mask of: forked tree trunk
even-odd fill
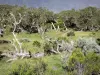
[[[16,48],[17,52],[23,53],[22,52],[22,42],[21,44],[16,36],[15,31],[17,26],[21,21],[22,19],[21,14],[19,14],[20,18],[19,22],[17,22],[15,17],[13,13],[10,13],[13,19],[14,19],[14,24],[13,22],[14,26],[14,29],[12,33],[14,37],[13,41],[16,42],[17,42],[17,43],[19,47],[19,52],[17,46]],[[15,47],[14,43],[13,44]]]
[[[51,23],[54,29],[55,31],[56,29],[56,28],[53,22]]]
[[[14,38],[13,37],[13,41],[11,43],[15,48],[15,52],[13,52],[13,56],[11,53],[10,58],[12,58],[7,61],[7,62],[15,60],[19,59],[17,58],[20,57],[21,57],[22,60],[24,57],[30,57],[29,52],[27,52],[24,50],[22,50],[22,45],[19,41],[15,33],[16,27],[20,22],[21,22],[22,18],[21,14],[19,14],[20,18],[21,19],[17,22],[14,14],[12,13],[10,13],[10,14],[14,21],[13,26],[14,24],[14,29],[12,33]],[[8,54],[6,53],[2,54],[9,57],[9,52]],[[17,43],[17,44],[16,45],[16,43]]]

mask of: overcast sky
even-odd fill
[[[15,5],[26,5],[28,7],[46,7],[46,8],[55,12],[58,12],[64,10],[68,10],[74,8],[75,9],[79,9],[84,8],[88,6],[93,6],[100,7],[100,0],[0,0],[0,4],[4,4]]]

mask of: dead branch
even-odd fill
[[[56,28],[54,24],[52,23],[51,23],[54,29],[55,31],[56,29]]]
[[[14,25],[14,29],[12,33],[14,37],[13,41],[14,39],[14,42],[16,41],[20,49],[19,52],[23,53],[22,52],[22,43],[20,43],[16,36],[15,31],[17,26],[22,20],[21,14],[19,12],[20,20],[17,22],[14,14],[12,13],[10,13],[13,19],[14,19],[14,23],[13,23]],[[17,47],[16,50],[18,51]],[[12,45],[16,46],[14,44]]]

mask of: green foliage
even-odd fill
[[[100,26],[99,22],[100,24],[99,16],[100,18],[100,12],[99,14],[100,10],[95,7],[88,7],[83,9],[82,9],[78,11],[73,9],[71,10],[63,11],[58,14],[59,18],[61,18],[65,24],[68,28],[72,28],[76,30],[81,30],[88,31],[95,30],[99,30],[100,29],[99,24]]]
[[[69,70],[70,68],[73,69],[68,71],[67,69],[68,73],[74,73],[72,74],[76,75],[81,72],[78,71],[81,70],[82,74],[85,75],[90,75],[94,74],[98,75],[100,70],[100,62],[99,64],[100,60],[100,55],[96,54],[97,53],[91,52],[87,53],[86,57],[81,50],[82,49],[78,49],[74,50],[69,60],[68,64]]]
[[[96,41],[99,46],[100,46],[100,38],[97,38]]]
[[[69,39],[66,37],[58,37],[57,39],[59,42],[64,41],[69,42]]]
[[[97,44],[95,39],[94,38],[90,38],[82,37],[84,38],[79,38],[77,41],[77,46],[82,49],[82,50],[86,52],[91,51],[89,52],[93,51],[96,52],[100,52],[100,46]]]
[[[44,61],[47,63],[48,67],[47,65],[47,70],[45,71],[45,75],[66,75],[66,72],[65,74],[63,68],[62,70],[62,65],[63,65],[61,61],[60,55],[49,55],[51,56],[46,56],[44,59]]]
[[[65,34],[67,33],[65,33],[58,31],[55,30],[55,31],[51,30],[51,26],[52,28],[51,22],[53,21],[56,28],[59,26],[61,31],[64,31],[66,27],[70,29],[71,28],[74,30],[92,31],[96,31],[100,30],[100,9],[99,9],[95,7],[89,7],[79,10],[73,10],[75,9],[60,12],[60,13],[55,14],[51,11],[48,10],[44,8],[26,8],[24,5],[23,7],[6,5],[0,5],[0,28],[4,28],[5,32],[4,37],[0,39],[3,39],[12,40],[12,37],[9,32],[12,27],[13,29],[13,25],[14,19],[11,18],[10,13],[11,11],[15,16],[17,21],[20,19],[19,12],[23,18],[21,22],[18,26],[16,30],[18,30],[18,28],[20,28],[30,33],[37,33],[38,31],[37,27],[42,27],[45,31],[49,31],[45,34],[47,35],[58,40],[54,41],[51,38],[48,42],[46,41],[41,39],[41,37],[37,34],[28,34],[24,33],[18,34],[18,38],[24,38],[22,37],[29,38],[35,42],[31,42],[30,40],[26,39],[19,39],[22,43],[23,41],[23,49],[29,50],[32,52],[40,51],[44,50],[44,52],[47,56],[47,54],[52,54],[51,49],[52,51],[52,47],[53,47],[55,51],[57,47],[57,42],[55,41],[61,42],[62,40],[67,41],[64,43],[68,43],[70,39],[75,38],[73,39],[77,39],[77,37],[86,36],[88,36],[88,38],[81,38],[77,40],[77,46],[78,48],[73,51],[71,56],[69,57],[68,64],[66,61],[66,64],[62,64],[60,54],[52,55],[43,57],[44,60],[38,59],[26,59],[14,61],[13,63],[5,63],[5,61],[3,61],[8,59],[2,59],[0,62],[0,74],[3,75],[7,75],[6,73],[8,73],[8,75],[66,75],[80,75],[79,72],[81,70],[83,74],[84,75],[91,75],[93,74],[98,75],[100,71],[100,53],[99,55],[100,49],[100,39],[99,37],[100,33],[98,32],[91,32],[93,33],[87,32],[78,32],[70,31],[66,34],[68,35],[62,35]],[[11,44],[0,44],[0,51],[8,52],[8,50],[14,50],[14,48],[12,48]],[[70,47],[65,44],[66,49],[68,49],[69,50],[71,46]],[[97,39],[89,38],[90,36],[95,37],[97,37]],[[66,36],[74,36],[71,38]],[[42,47],[43,43],[44,45],[42,49]],[[61,54],[63,55],[63,51]],[[9,74],[8,72],[9,70]]]
[[[100,62],[99,64],[100,60],[100,55],[96,54],[92,52],[91,52],[87,54],[85,61],[85,70],[84,74],[86,75],[90,75],[93,74],[98,75],[100,71]]]
[[[93,37],[97,34],[95,32],[91,32],[90,35],[92,37]]]
[[[84,63],[85,59],[85,57],[81,50],[82,49],[78,49],[74,50],[69,60],[69,63],[67,63],[71,66],[74,66],[78,63],[76,62]]]
[[[46,69],[46,65],[43,61],[39,60],[34,60],[36,61],[26,59],[24,60],[19,60],[12,64],[12,67],[10,73],[7,75],[44,75],[44,73]]]
[[[30,42],[31,42],[31,40],[27,38],[21,38],[19,41],[23,43]]]
[[[74,31],[69,31],[67,34],[67,36],[75,36],[75,35]]]
[[[94,30],[98,30],[97,26],[98,28],[98,24],[97,20],[98,16],[97,17],[98,13],[97,10],[99,10],[95,7],[87,7],[87,8],[80,10],[80,16],[78,20],[79,22],[80,27],[79,25],[79,27],[84,29],[81,30],[91,30],[89,31]]]
[[[88,31],[95,30],[95,31],[100,29],[100,10],[95,7],[89,7],[82,9],[78,11],[74,9],[60,12],[61,13],[55,14],[51,11],[50,11],[45,8],[27,8],[24,6],[21,7],[17,6],[4,5],[0,5],[1,12],[0,13],[0,27],[11,28],[14,21],[15,20],[11,19],[10,12],[11,12],[15,15],[17,22],[20,18],[18,14],[20,13],[23,18],[21,22],[18,27],[23,29],[31,33],[36,33],[38,32],[37,28],[37,24],[39,27],[43,26],[41,27],[45,27],[46,30],[51,28],[51,25],[50,24],[52,21],[55,22],[56,29],[59,25],[60,28],[64,30],[67,26],[67,28],[71,28],[77,30],[83,30],[87,31],[88,29]]]
[[[37,41],[34,41],[33,44],[33,46],[40,47],[41,47],[41,43]]]
[[[47,54],[51,54],[51,47],[54,45],[52,43],[48,42],[46,42],[44,46],[44,53]]]
[[[71,53],[73,54],[69,57],[68,66],[65,67],[67,68],[65,68],[68,73],[66,74],[73,75],[78,75],[80,73],[79,70],[83,70],[83,66],[85,59],[85,57],[82,51],[80,51],[82,50],[78,48],[76,49]],[[81,66],[80,67],[80,65],[81,65]]]
[[[62,20],[63,19],[57,19],[57,23],[55,24],[56,28],[59,26],[59,28],[64,28],[64,25],[62,24],[64,24]]]

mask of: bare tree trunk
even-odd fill
[[[21,44],[17,37],[15,33],[15,32],[17,25],[21,23],[22,19],[21,13],[20,15],[19,13],[20,18],[21,19],[17,22],[14,14],[12,13],[9,14],[12,16],[12,17],[14,21],[13,26],[14,24],[14,29],[12,33],[14,38],[13,37],[13,41],[11,43],[14,47],[15,48],[15,52],[12,53],[14,54],[5,53],[1,54],[4,55],[11,58],[11,60],[10,58],[7,62],[11,61],[16,60],[20,57],[22,59],[25,57],[30,58],[31,54],[30,52],[26,52],[26,51],[22,49],[22,42]],[[40,30],[38,27],[40,33],[41,32],[42,32],[42,34],[43,36],[44,32],[42,28]],[[35,57],[34,54],[33,57]],[[40,55],[39,53],[38,56]],[[42,30],[43,31],[41,31],[41,30]],[[43,57],[43,54],[42,55]]]
[[[15,35],[16,26],[20,23],[22,19],[21,14],[19,14],[20,18],[21,19],[17,22],[15,17],[13,13],[10,13],[10,14],[12,17],[14,21],[13,25],[14,23],[14,29],[12,33],[14,38],[12,42],[11,43],[15,48],[15,52],[12,53],[14,54],[10,53],[12,54],[7,53],[3,53],[3,55],[4,55],[11,58],[11,60],[10,58],[7,62],[11,61],[16,60],[19,58],[17,57],[21,57],[22,60],[24,57],[30,57],[29,52],[23,51],[22,49],[22,45],[17,38],[16,33]],[[16,44],[17,42],[18,46]]]
[[[16,41],[20,49],[19,50],[20,53],[22,53],[22,45],[17,38],[15,33],[16,27],[21,21],[22,19],[21,14],[19,14],[20,18],[19,22],[17,22],[15,17],[13,13],[10,13],[15,22],[14,23],[14,29],[12,33],[14,37],[14,39],[12,40]],[[17,52],[18,52],[18,51],[17,50]]]
[[[54,29],[55,31],[56,29],[56,28],[54,24],[52,23],[51,23]]]
[[[44,36],[45,32],[42,27],[38,27],[38,32],[41,36],[43,40],[44,38]]]
[[[63,24],[66,29],[67,32],[67,26],[66,28],[64,21]]]
[[[59,24],[57,30],[61,29],[59,27],[59,26]]]
[[[44,36],[45,32],[42,27],[40,28],[41,32],[40,34],[41,34],[42,39],[44,39]]]
[[[51,26],[51,30],[53,30],[52,25]]]

